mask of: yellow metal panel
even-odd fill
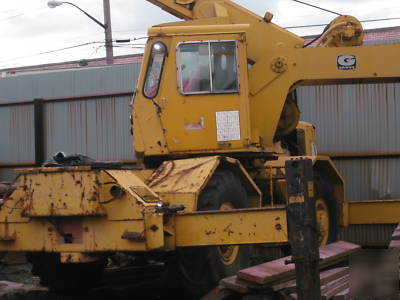
[[[162,202],[158,195],[153,192],[136,174],[136,170],[104,170],[104,178],[101,180],[106,183],[112,183],[107,185],[103,184],[104,194],[109,196],[101,202],[107,212],[107,216],[109,220],[122,220],[143,219],[143,210],[147,207],[154,207],[156,204]],[[120,187],[125,191],[121,197],[113,198],[108,191],[113,184]],[[109,176],[110,180],[107,180],[107,176]]]
[[[175,216],[176,236],[176,247],[206,245],[238,244],[257,243],[276,243],[287,242],[287,229],[286,212],[283,206],[275,209],[243,209],[231,211],[201,212],[192,213]]]
[[[251,207],[261,207],[261,192],[245,169],[238,160],[227,157],[216,156],[210,157],[201,157],[188,159],[165,161],[154,173],[149,179],[148,184],[151,189],[162,197],[163,202],[176,205],[181,204],[185,205],[187,211],[195,210],[197,206],[197,198],[214,173],[219,164],[225,164],[235,168],[234,169],[241,178],[249,196]]]
[[[146,251],[146,245],[144,241],[133,241],[120,238],[124,232],[144,232],[144,224],[143,220],[129,221],[115,221],[111,222],[103,217],[87,217],[82,220],[82,241],[79,243],[74,243],[70,244],[60,243],[60,236],[57,232],[56,228],[47,219],[33,219],[28,223],[14,223],[7,225],[15,229],[15,240],[5,241],[0,238],[0,251],[35,251],[58,252],[86,252],[109,251]],[[0,227],[5,227],[4,222]]]
[[[25,222],[29,220],[23,213],[26,206],[25,203],[25,192],[20,183],[22,176],[20,175],[17,181],[19,185],[16,190],[12,192],[12,194],[4,199],[4,203],[0,207],[0,222]]]
[[[211,157],[203,157],[188,159],[165,161],[162,164],[154,173],[150,178],[148,182],[148,186],[157,193],[198,193],[208,181],[219,164],[219,156],[213,156]]]
[[[45,172],[34,174],[23,174],[21,180],[21,184],[17,189],[23,189],[25,193],[24,197],[25,207],[24,215],[31,216],[59,216],[82,215],[104,215],[105,213],[99,203],[100,192],[99,191],[99,171],[69,171],[67,172]]]
[[[378,200],[374,201],[368,201],[352,202],[348,202],[349,218],[349,225],[358,224],[381,224],[400,223],[400,200]]]
[[[137,171],[133,170],[113,170],[109,169],[111,170],[107,170],[103,171],[105,172],[114,178],[117,183],[122,186],[126,190],[133,193],[138,194],[138,193],[139,192],[135,191],[136,187],[141,187],[147,190],[147,196],[148,196],[145,200],[150,201],[148,202],[158,201],[158,195],[151,191],[151,190],[144,182],[141,178],[136,175]]]
[[[351,83],[358,82],[372,82],[383,81],[378,78],[390,78],[395,79],[398,75],[399,65],[397,57],[400,50],[400,44],[383,45],[348,47],[322,48],[303,48],[297,49],[284,46],[280,49],[272,49],[265,52],[265,56],[254,65],[249,71],[250,90],[253,96],[250,100],[251,116],[253,134],[252,139],[256,142],[260,137],[265,141],[265,146],[269,147],[273,146],[273,139],[286,96],[289,90],[294,84],[303,85],[347,82]],[[279,51],[279,57],[285,57],[288,69],[277,77],[265,76],[271,73],[271,62]],[[338,68],[338,56],[352,54],[356,61],[356,67],[351,70],[342,70]]]
[[[107,219],[115,221],[118,220],[128,220],[143,219],[142,211],[144,207],[138,202],[136,198],[129,193],[125,193],[119,197],[114,198],[111,194],[100,201],[101,204],[105,210],[107,215]],[[110,186],[103,188],[109,190]],[[102,195],[106,194],[105,191]]]
[[[148,30],[148,36],[164,36],[185,35],[189,35],[194,36],[192,35],[207,34],[220,34],[239,33],[244,32],[249,29],[249,24],[231,24],[227,25],[208,25],[186,26],[159,26],[153,27]]]
[[[147,213],[145,215],[144,213],[145,231],[145,238],[146,246],[147,250],[152,250],[159,249],[163,247],[164,247],[164,242],[163,219],[163,214]]]
[[[292,196],[294,197],[289,197],[289,203],[303,203],[304,201],[304,196]]]
[[[160,85],[160,92],[156,98],[160,107],[160,116],[163,128],[165,128],[165,136],[169,151],[179,153],[185,153],[199,151],[204,152],[205,148],[209,154],[211,151],[228,152],[231,150],[249,148],[249,142],[250,133],[249,122],[249,107],[247,87],[247,71],[246,48],[243,34],[223,34],[218,35],[200,35],[177,36],[172,38],[171,44],[175,48],[169,49],[169,55],[164,67],[164,75],[166,75],[167,70],[173,70],[175,76],[164,76]],[[240,93],[183,95],[178,91],[178,81],[176,72],[177,62],[175,47],[179,42],[208,41],[222,40],[237,40],[239,73]],[[240,133],[240,139],[224,142],[217,142],[217,131],[216,112],[223,111],[239,111]],[[194,122],[198,122],[203,119],[201,128],[194,130],[187,129],[185,124]],[[140,96],[137,100],[142,101]]]
[[[168,205],[184,205],[185,207],[185,211],[187,212],[192,211],[196,211],[197,199],[197,193],[160,193],[161,199],[162,197],[162,202]]]
[[[164,10],[174,15],[179,18],[186,19],[192,19],[193,17],[193,12],[185,6],[177,4],[174,0],[146,0],[160,7]]]
[[[169,153],[162,126],[158,110],[159,105],[155,102],[148,100],[141,94],[144,81],[144,74],[146,73],[150,50],[154,41],[150,38],[148,41],[141,66],[140,75],[138,79],[137,87],[135,95],[132,101],[133,135],[135,137],[133,147],[136,151],[137,159],[142,158],[144,153],[147,155],[164,155]],[[168,48],[171,40],[167,38],[158,38],[157,41],[161,40]],[[161,77],[161,83],[164,81],[165,75]]]
[[[142,170],[136,170],[135,169],[134,174],[138,177],[144,182],[146,182],[150,176],[151,176],[154,171],[154,169],[144,169]]]

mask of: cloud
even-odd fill
[[[2,1],[0,12],[0,20],[2,43],[0,62],[0,67],[23,65],[99,57],[106,55],[103,46],[93,45],[57,53],[39,56],[32,56],[33,54],[92,41],[102,41],[104,37],[103,29],[89,19],[75,8],[67,5],[53,9],[46,7],[47,0],[26,0],[12,1]],[[144,0],[110,0],[113,34],[113,38],[131,38],[145,35],[148,28],[154,25],[179,20],[158,7]],[[282,27],[286,26],[328,23],[333,19],[335,15],[288,0],[232,0],[236,3],[262,16],[268,11],[274,14],[273,22]],[[400,3],[396,0],[327,0],[323,1],[311,0],[303,0],[340,13],[351,14],[360,19],[371,19],[400,16]],[[70,0],[101,21],[103,20],[102,0]],[[300,35],[316,34],[321,32],[324,27],[291,30]],[[365,28],[400,25],[400,21],[363,24]],[[115,48],[115,55],[133,53],[139,50],[123,48]],[[22,56],[31,56],[25,59],[12,59]]]

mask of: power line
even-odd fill
[[[114,48],[138,48],[143,49],[146,47],[144,46],[132,44],[128,44],[126,45],[113,45]]]
[[[20,57],[11,58],[1,61],[0,62],[3,63],[7,61],[12,61],[29,58],[42,55],[54,53],[72,49],[90,45],[99,44],[104,44],[99,46],[101,47],[105,47],[104,42],[105,41],[92,41],[94,42],[89,42],[70,46],[62,48],[51,50]],[[145,45],[146,44],[132,43],[133,44],[115,45],[112,47],[121,48],[132,48],[143,49]],[[137,40],[147,39],[149,37],[137,37],[129,39],[121,40],[123,39],[118,39],[112,40],[116,42],[119,41],[129,42],[133,42]]]
[[[1,19],[0,18],[0,22],[7,21],[11,19],[13,19],[24,15],[24,13],[21,13],[14,15]]]
[[[304,2],[297,0],[292,0],[292,1],[308,6],[322,10],[333,14],[341,16],[342,14],[326,9],[321,7],[317,6]]]
[[[6,61],[23,59],[32,57],[37,56],[54,53],[72,49],[89,45],[103,43],[105,42],[86,42],[88,43],[84,43],[67,47],[56,49],[38,53],[25,56],[18,57],[14,58],[8,58]]]
[[[0,22],[6,22],[12,19],[23,16],[27,14],[26,12],[19,12],[18,10],[14,10],[15,12],[15,14],[14,15],[6,16],[5,18],[1,19],[0,18]],[[42,7],[37,7],[35,8],[31,8],[33,9],[29,12],[32,12],[32,10],[36,12],[37,11],[45,9]]]
[[[329,24],[314,24],[310,25],[301,25],[291,26],[283,27],[286,29],[306,28],[315,27],[319,27],[326,26]],[[362,23],[375,22],[382,21],[399,20],[400,18],[400,17],[394,17],[392,18],[385,18],[377,19],[363,20],[359,21]]]

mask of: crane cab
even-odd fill
[[[250,122],[246,45],[245,32],[249,25],[203,25],[201,26],[184,26],[154,27],[149,30],[149,40],[147,45],[133,106],[133,117],[136,152],[148,156],[158,155],[212,153],[248,152],[257,149],[250,142]]]

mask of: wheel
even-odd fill
[[[328,244],[336,241],[338,232],[338,208],[336,200],[334,197],[334,195],[332,187],[320,177],[316,176],[314,180],[315,186],[315,191],[316,199],[315,197],[316,216],[319,232],[318,238],[320,246]]]
[[[94,286],[101,278],[107,262],[106,259],[101,259],[97,261],[86,263],[61,263],[60,261],[59,254],[53,253],[32,253],[27,256],[32,265],[32,274],[40,277],[40,284],[49,288],[49,290],[53,292],[73,294],[87,290]]]
[[[248,267],[250,263],[250,246],[246,245],[231,245],[227,246],[217,246],[199,247],[183,248],[178,251],[178,262],[179,272],[189,292],[198,296],[203,295],[215,287],[220,279],[236,274],[241,269]],[[235,208],[248,208],[247,193],[242,183],[232,171],[224,169],[216,171],[206,187],[200,195],[198,201],[197,209],[200,211],[211,210],[227,210]]]

